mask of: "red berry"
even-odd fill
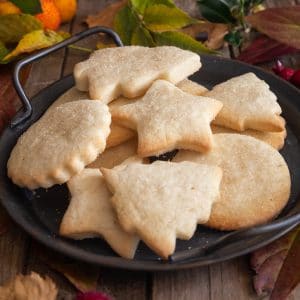
[[[300,88],[300,70],[297,70],[294,74],[291,79],[291,82],[295,85]]]
[[[291,79],[295,72],[293,69],[289,68],[284,68],[284,69],[280,71],[279,76],[288,81]]]
[[[281,61],[280,60],[276,60],[275,66],[271,69],[273,70],[275,74],[279,75],[280,72],[285,68]]]
[[[111,300],[111,298],[104,294],[100,292],[88,292],[84,293],[78,293],[77,296],[76,300]]]

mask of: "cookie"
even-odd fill
[[[267,144],[252,137],[239,134],[214,134],[214,141],[215,139],[214,148],[209,152],[204,154],[188,151],[179,151],[173,161],[177,162],[190,161],[202,164],[208,164],[219,166],[223,171],[223,175],[220,192],[220,199],[213,206],[210,218],[207,224],[207,226],[217,229],[224,230],[235,230],[265,223],[277,216],[286,204],[289,198],[290,193],[291,181],[288,167],[284,159],[279,152]]]
[[[208,89],[205,87],[193,81],[188,79],[184,79],[183,81],[179,82],[176,86],[182,90],[183,91],[187,93],[200,96],[208,92]]]
[[[89,91],[91,99],[99,99],[104,103],[108,103],[113,100],[122,95],[128,98],[134,98],[143,95],[155,80],[160,79],[167,80],[175,84],[181,81],[198,70],[201,66],[199,55],[173,46],[165,46],[152,48],[137,46],[128,46],[124,47],[109,48],[98,50],[92,53],[89,59],[75,65],[74,72],[74,76],[77,88],[82,91]]]
[[[139,156],[144,157],[158,155],[176,149],[186,149],[204,152],[210,150],[212,146],[212,135],[210,127],[210,123],[215,117],[222,107],[222,103],[216,100],[210,98],[188,94],[166,81],[160,80],[156,80],[143,98],[133,103],[116,107],[111,110],[113,121],[119,123],[124,126],[137,130],[138,134],[138,148],[137,152]]]
[[[127,258],[133,258],[139,241],[136,235],[126,233],[120,226],[115,213],[110,202],[111,194],[107,188],[102,175],[99,169],[91,169],[87,168],[70,179],[67,184],[71,195],[70,203],[61,223],[59,233],[64,236],[75,239],[82,239],[94,237],[103,237],[115,252],[121,256]]]
[[[287,135],[286,129],[280,132],[265,132],[254,130],[248,129],[242,132],[238,132],[231,129],[215,125],[211,126],[213,134],[222,133],[232,133],[248,135],[265,142],[272,146],[274,148],[278,150],[282,149],[283,148],[285,139]]]
[[[204,95],[218,100],[223,103],[223,108],[217,116],[213,123],[213,124],[229,128],[238,131],[243,131],[247,129],[252,129],[260,131],[273,132],[280,132],[284,130],[285,124],[284,119],[279,116],[281,113],[281,108],[277,102],[277,98],[275,94],[271,92],[267,83],[259,78],[253,73],[249,73],[236,77],[217,85],[209,92]]]
[[[134,156],[136,154],[137,144],[137,140],[134,138],[127,141],[126,142],[111,148],[105,150],[104,152],[99,155],[95,161],[88,165],[88,168],[98,168],[102,167],[107,168],[112,168],[120,164],[125,160],[130,157]]]
[[[38,121],[31,126],[18,140],[12,151],[7,165],[8,171],[8,175],[14,183],[22,187],[26,187],[30,189],[35,189],[39,187],[48,188],[56,184],[61,184],[67,181],[74,175],[84,169],[84,167],[96,159],[99,153],[103,152],[105,148],[107,135],[109,135],[111,118],[108,107],[99,101],[83,100],[66,103],[53,108]]]
[[[130,164],[121,169],[107,169],[101,168],[104,178],[113,194],[111,201],[118,217],[120,224],[126,232],[137,235],[155,252],[160,256],[165,259],[175,251],[176,237],[182,239],[190,239],[193,235],[196,229],[197,223],[206,223],[210,215],[212,205],[218,197],[219,193],[219,187],[222,175],[221,169],[217,167],[187,162],[178,164],[170,162],[157,161],[149,165],[137,164]]]

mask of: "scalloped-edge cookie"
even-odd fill
[[[188,162],[178,163],[157,161],[149,165],[137,164],[129,164],[125,167],[121,169],[100,169],[109,188],[113,194],[111,202],[117,214],[120,224],[126,232],[137,235],[155,252],[160,256],[165,259],[175,251],[176,237],[187,240],[192,237],[196,229],[197,224],[205,223],[209,218],[212,205],[217,199],[219,195],[219,187],[222,176],[222,170],[218,167]]]
[[[74,175],[84,169],[84,167],[96,159],[99,153],[104,151],[106,143],[106,139],[110,131],[111,116],[108,107],[99,101],[91,100],[78,100],[80,101],[70,102],[57,106],[47,113],[39,120],[35,123],[22,135],[21,135],[12,151],[7,165],[8,175],[14,183],[22,187],[26,187],[30,189],[35,189],[41,187],[48,188],[56,184],[61,184],[67,181]]]
[[[214,134],[214,148],[209,152],[205,154],[188,151],[180,151],[173,160],[175,162],[189,161],[202,164],[209,164],[220,167],[223,171],[223,176],[220,189],[220,199],[213,205],[211,214],[207,226],[221,230],[234,230],[249,227],[267,222],[277,216],[284,207],[289,199],[291,183],[290,175],[288,167],[284,159],[277,150],[265,143],[252,137],[240,134]]]
[[[233,129],[237,131],[243,131],[247,129],[252,129],[260,131],[273,132],[279,132],[284,130],[285,124],[284,119],[280,115],[282,111],[280,105],[278,104],[276,95],[269,89],[269,85],[264,81],[260,79],[253,73],[247,73],[240,76],[234,77],[224,82],[217,85],[210,91],[204,95],[220,101],[224,104],[222,109],[213,122],[213,124]]]
[[[282,149],[284,145],[285,139],[287,135],[286,129],[280,132],[265,132],[254,130],[248,129],[242,132],[238,132],[231,129],[215,125],[211,125],[212,130],[213,134],[222,133],[226,133],[241,134],[251,136],[262,141],[267,143],[273,147],[274,148],[278,150]]]
[[[111,108],[112,120],[124,126],[137,130],[138,134],[138,148],[137,152],[139,156],[144,157],[161,154],[176,149],[185,149],[203,152],[210,150],[213,142],[210,124],[222,107],[221,102],[211,98],[193,95],[186,93],[167,81],[161,80],[157,80],[142,98],[134,103]]]
[[[122,95],[128,98],[134,98],[143,95],[155,80],[162,79],[169,81],[176,84],[195,72],[200,69],[201,65],[199,55],[189,51],[172,46],[164,46],[151,48],[139,46],[124,46],[126,47],[109,48],[98,50],[92,53],[89,59],[75,65],[74,71],[74,75],[77,88],[82,91],[88,91],[91,98],[100,100],[104,103],[108,103]]]
[[[61,223],[59,233],[64,236],[74,239],[82,239],[96,237],[103,237],[115,252],[121,256],[127,258],[132,259],[134,255],[140,239],[135,234],[130,234],[124,231],[119,224],[115,213],[110,202],[111,194],[106,185],[102,175],[99,169],[91,169],[87,168],[70,179],[67,184],[71,195],[70,203]]]

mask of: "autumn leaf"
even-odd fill
[[[11,14],[5,15],[0,16],[0,39],[4,44],[15,43],[19,42],[22,37],[26,34],[34,30],[42,29],[42,23],[33,16],[28,14]]]
[[[20,8],[23,13],[32,14],[32,15],[43,12],[42,11],[41,4],[39,0],[26,0],[28,1],[20,0],[10,0],[10,2],[14,3],[16,6]]]
[[[276,8],[270,8],[257,13],[246,17],[247,22],[248,22],[255,28],[259,31],[265,34],[271,38],[295,48],[300,49],[300,5],[295,5],[295,6]]]
[[[237,58],[239,60],[252,64],[256,64],[268,62],[281,56],[297,52],[298,50],[294,48],[274,40],[266,36],[262,35],[256,39],[246,48],[245,48]]]
[[[300,281],[300,226],[299,226],[285,236],[266,246],[252,253],[251,260],[251,266],[257,273],[253,280],[255,289],[259,297],[260,296],[265,296],[270,295],[270,300],[286,299],[287,297],[297,285]]]
[[[156,4],[158,5],[153,5],[146,8],[144,12],[143,20],[147,28],[152,31],[165,31],[176,30],[189,25],[194,24],[198,22],[197,20],[190,17],[183,11],[175,7],[169,7],[165,5],[161,4]]]
[[[33,272],[28,275],[21,275],[23,274],[18,275],[12,280],[8,282],[3,286],[0,287],[0,300],[28,299],[33,300],[55,300],[58,292],[57,288],[52,280],[48,277],[43,278],[38,274]]]
[[[157,33],[153,33],[154,41],[155,39],[156,44],[161,46],[168,45],[175,46],[183,49],[192,51],[196,53],[215,53],[213,50],[209,49],[203,44],[195,40],[191,37],[181,32],[171,31],[166,31],[168,32]]]
[[[12,66],[2,66],[0,70],[0,134],[4,127],[10,120],[14,115],[17,109],[20,105],[16,92],[13,86],[12,79]],[[21,81],[23,85],[28,78],[29,74],[30,67],[25,67],[27,68],[22,69],[21,76]]]
[[[89,15],[86,20],[86,24],[87,23],[89,28],[97,26],[100,26],[113,27],[114,18],[118,11],[126,5],[127,1],[128,0],[122,0],[115,3],[113,3],[107,6],[95,15]]]
[[[7,62],[20,55],[25,53],[29,53],[37,50],[49,47],[62,41],[67,37],[63,32],[63,34],[53,31],[49,30],[43,31],[45,30],[35,30],[23,36],[23,37],[19,42],[17,46],[13,51],[8,54],[3,58],[3,62]]]

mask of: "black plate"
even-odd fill
[[[2,203],[14,220],[32,236],[49,247],[72,257],[94,264],[136,270],[168,270],[195,267],[222,261],[248,253],[278,238],[291,229],[286,227],[281,229],[251,237],[240,239],[209,254],[204,254],[175,263],[163,262],[141,242],[134,260],[128,260],[118,257],[105,242],[99,239],[89,239],[82,241],[75,241],[59,237],[57,234],[60,221],[68,204],[68,193],[65,186],[55,186],[47,191],[42,189],[32,192],[17,187],[6,177],[6,164],[11,150],[22,132],[42,115],[49,105],[60,95],[74,84],[73,78],[68,76],[45,89],[33,98],[32,103],[34,112],[31,118],[24,124],[13,129],[7,127],[0,140],[0,195]],[[281,152],[289,166],[292,177],[292,193],[288,204],[279,218],[289,213],[300,212],[300,204],[297,200],[300,192],[300,146],[298,142],[300,134],[300,94],[297,89],[280,79],[258,68],[235,61],[213,56],[202,56],[203,67],[200,71],[193,75],[191,79],[210,88],[214,85],[230,78],[250,71],[266,81],[278,98],[288,125],[288,135],[285,146]],[[206,246],[227,233],[199,226],[193,238],[188,241],[177,241],[177,251]]]

